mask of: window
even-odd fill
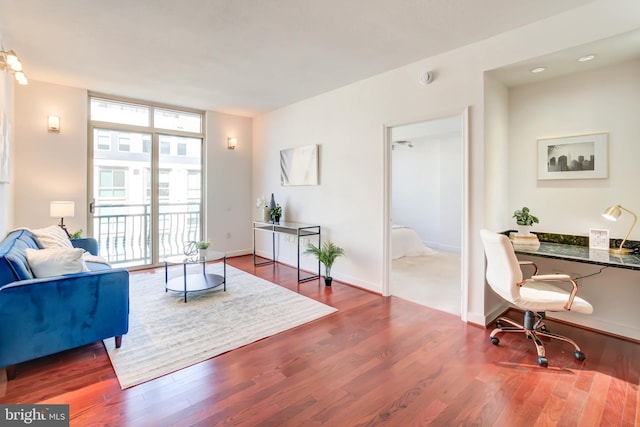
[[[183,254],[185,241],[200,240],[202,236],[202,206],[203,202],[201,176],[204,134],[203,129],[204,111],[162,107],[133,100],[111,99],[103,95],[95,96],[89,94],[91,153],[90,168],[92,186],[90,197],[95,201],[93,219],[90,232],[99,239],[100,254],[112,263],[126,266],[153,265],[166,256]]]
[[[116,101],[97,98],[92,97],[90,103],[90,117],[92,121],[98,121],[128,125],[149,126],[150,109],[146,106]]]
[[[167,155],[171,154],[170,153],[170,148],[171,146],[169,142],[167,141],[161,141],[160,144],[160,154]]]
[[[200,133],[202,129],[202,114],[156,108],[154,111],[154,125],[156,128],[181,131]]]
[[[194,200],[194,199],[199,200],[201,196],[201,176],[200,171],[195,171],[189,170],[187,177],[187,198]]]
[[[159,197],[162,199],[168,199],[170,195],[170,170],[159,170],[159,178],[158,183]]]
[[[130,152],[131,150],[131,142],[130,138],[121,136],[119,139],[118,147],[118,151],[123,152]]]
[[[100,198],[125,199],[126,197],[125,174],[125,170],[113,169],[101,169],[99,172],[99,181],[98,185],[99,195]]]
[[[97,145],[97,149],[103,151],[110,151],[111,149],[111,140],[110,135],[106,134],[99,134],[98,137]]]

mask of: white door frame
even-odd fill
[[[469,134],[468,130],[469,122],[469,106],[459,110],[405,122],[383,125],[384,154],[383,159],[384,163],[383,200],[383,271],[382,296],[390,296],[391,248],[391,182],[392,178],[391,161],[392,142],[391,137],[391,129],[395,127],[460,115],[462,119],[462,190],[461,259],[460,263],[461,275],[461,319],[466,323],[468,312],[469,254],[468,234],[469,226]]]

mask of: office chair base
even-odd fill
[[[539,337],[544,337],[564,341],[574,346],[574,356],[576,360],[583,361],[587,358],[577,344],[569,338],[559,335],[550,332],[544,323],[545,313],[535,313],[528,310],[525,314],[525,324],[522,325],[506,317],[501,317],[496,320],[496,328],[492,330],[489,338],[492,345],[498,345],[500,341],[495,335],[505,332],[513,332],[524,333],[526,337],[532,340],[536,347],[538,357],[537,360],[539,365],[546,368],[549,364],[545,354],[545,348]]]

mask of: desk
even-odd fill
[[[514,249],[518,257],[537,258],[542,272],[555,271],[554,263],[559,262],[574,264],[562,266],[561,270],[578,279],[581,286],[579,294],[594,306],[594,313],[588,317],[559,312],[550,313],[549,317],[576,324],[636,342],[640,342],[640,314],[637,309],[637,302],[640,298],[640,288],[637,284],[637,274],[640,270],[640,242],[628,240],[624,247],[635,248],[635,253],[627,255],[612,254],[607,250],[590,250],[588,246],[588,237],[547,233],[536,233],[540,241],[540,247],[534,248],[515,245]],[[611,268],[606,276],[595,276],[589,265]],[[611,245],[615,247],[619,246],[620,241],[612,240]],[[546,266],[544,260],[548,261]],[[581,268],[579,264],[586,267]]]
[[[312,280],[320,277],[320,262],[318,259],[318,270],[317,275],[313,275],[302,278],[300,270],[300,242],[301,238],[317,236],[318,242],[318,248],[321,244],[321,227],[318,225],[312,225],[289,222],[283,222],[275,223],[259,221],[253,221],[253,254],[254,266],[266,265],[275,263],[275,234],[279,233],[296,236],[297,250],[297,276],[298,282],[302,282]],[[256,259],[256,231],[270,232],[272,235],[272,255],[271,260],[258,263]]]
[[[519,254],[538,256],[548,258],[570,261],[620,268],[636,270],[640,270],[640,254],[619,255],[610,253],[605,250],[597,250],[591,249],[587,246],[583,246],[566,244],[545,242],[541,241],[539,248],[532,248],[524,246],[514,246],[515,252]]]

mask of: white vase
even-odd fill
[[[265,206],[263,209],[263,214],[262,221],[265,222],[269,222],[270,220],[270,208]]]
[[[528,225],[517,225],[518,230],[517,234],[521,236],[530,236],[531,234],[532,226]]]
[[[199,258],[201,259],[205,259],[207,254],[207,249],[199,249]]]

